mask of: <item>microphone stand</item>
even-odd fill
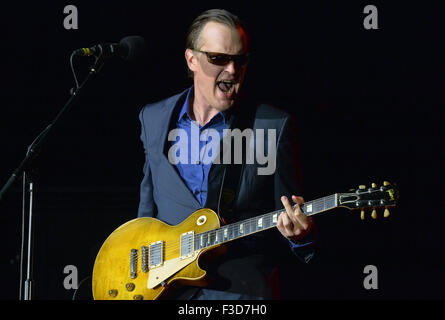
[[[52,122],[36,138],[29,147],[25,157],[0,191],[0,202],[5,194],[17,179],[23,178],[23,189],[22,218],[24,221],[26,208],[26,192],[28,189],[29,201],[28,228],[27,263],[27,277],[25,283],[25,293],[24,300],[33,300],[33,294],[34,285],[33,274],[34,243],[33,220],[33,204],[34,182],[29,173],[24,172],[32,169],[32,161],[37,155],[41,147],[51,133],[62,118],[70,109],[75,103],[84,91],[89,81],[95,77],[105,63],[101,53],[96,59],[94,64],[90,69],[88,74],[80,86],[71,91],[71,96]],[[20,300],[22,300],[22,275],[20,281]],[[23,246],[22,248],[20,276],[22,273],[23,250]],[[22,234],[22,245],[24,239]],[[22,233],[25,230],[23,226]]]

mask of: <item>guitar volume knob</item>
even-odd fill
[[[127,283],[126,286],[127,291],[133,291],[135,288],[135,284],[133,283]]]
[[[113,298],[115,298],[117,295],[118,291],[116,289],[112,289],[108,291],[109,296]]]

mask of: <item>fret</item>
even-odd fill
[[[245,220],[243,224],[243,228],[244,234],[248,235],[249,233],[250,235],[250,231],[251,229],[250,224],[248,220]]]
[[[236,225],[232,225],[228,230],[229,230],[229,239],[232,240],[236,238],[236,232],[237,230]]]
[[[215,232],[216,231],[212,230],[210,232],[209,230],[208,237],[208,244],[209,246],[214,245],[215,237]]]
[[[264,218],[264,225],[266,229],[274,225],[272,223],[272,219],[271,215],[266,215]]]
[[[326,209],[329,209],[337,207],[337,197],[335,193],[334,195],[332,195],[328,197],[327,198],[327,205]]]
[[[233,228],[234,230],[233,226],[231,227],[229,227],[227,228],[228,232],[228,238],[229,240],[233,240],[234,238],[234,234],[233,236],[234,231]]]
[[[249,233],[254,233],[256,230],[256,221],[255,223],[254,219],[249,219],[248,221],[249,229]]]
[[[200,234],[196,234],[194,238],[194,246],[195,250],[204,248],[223,243],[242,237],[261,231],[269,229],[277,225],[279,216],[285,209],[275,211],[224,226],[218,229],[204,232]],[[315,200],[307,202],[300,207],[305,215],[311,215],[337,207],[337,194],[332,195]]]
[[[204,247],[204,238],[205,240],[204,234],[201,234],[200,237],[200,246],[203,247]]]
[[[330,196],[329,196],[319,199],[312,201],[306,202],[302,207],[303,212],[307,215],[311,215],[314,214],[334,208],[337,206],[336,196],[335,194]]]

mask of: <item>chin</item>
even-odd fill
[[[238,95],[236,92],[232,97],[228,98],[215,97],[216,99],[215,103],[216,109],[218,109],[220,111],[224,111],[231,108],[235,103],[237,99]]]

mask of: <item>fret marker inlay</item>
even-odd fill
[[[273,218],[273,223],[276,224],[277,223],[278,215],[279,214],[275,213],[272,218]]]

